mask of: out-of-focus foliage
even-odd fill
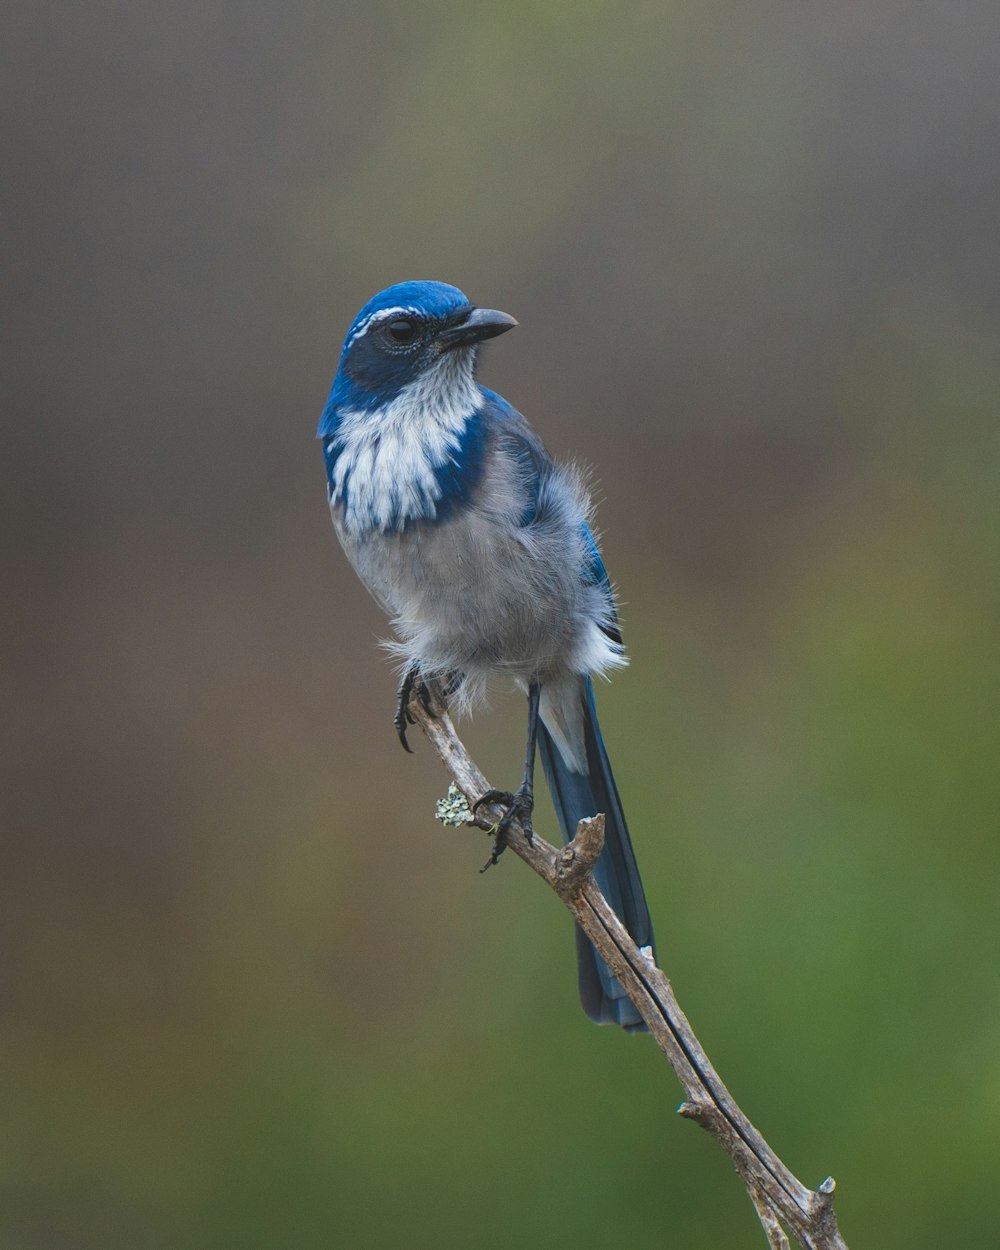
[[[761,1239],[741,1188],[712,1142],[672,1115],[680,1091],[649,1041],[590,1027],[576,1005],[571,934],[553,899],[512,862],[480,878],[485,845],[430,818],[445,781],[427,748],[404,758],[389,727],[393,677],[373,641],[386,628],[334,547],[313,431],[346,323],[373,290],[402,277],[439,277],[517,315],[523,328],[486,353],[484,376],[530,416],[554,452],[597,465],[608,563],[619,583],[633,666],[599,696],[667,967],[696,1028],[737,1096],[795,1171],[813,1183],[834,1171],[848,1241],[884,1249],[993,1244],[1000,1215],[995,1176],[1000,1124],[998,667],[1000,300],[995,148],[1000,108],[1000,11],[994,3],[761,6],[716,3],[260,4],[45,6],[16,0],[5,16],[3,602],[4,989],[0,1239],[13,1250],[286,1246],[752,1246]],[[515,777],[524,709],[513,699],[469,731],[497,784]]]

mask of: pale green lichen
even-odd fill
[[[459,827],[474,823],[474,817],[465,795],[455,784],[450,783],[446,797],[438,800],[436,806],[436,819],[446,826]]]

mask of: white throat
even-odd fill
[[[327,453],[337,455],[330,477],[329,492],[331,506],[344,502],[343,525],[353,535],[373,528],[382,532],[405,521],[433,517],[442,492],[435,473],[457,449],[466,424],[483,400],[473,376],[475,352],[467,348],[448,352],[383,407],[370,412],[351,408],[340,411],[337,431],[326,443]]]

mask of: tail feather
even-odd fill
[[[567,842],[574,836],[580,819],[602,812],[605,816],[605,847],[594,868],[595,876],[605,897],[639,946],[653,946],[652,924],[620,800],[597,719],[592,682],[587,677],[572,695],[575,706],[567,707],[564,699],[559,734],[560,738],[567,727],[583,740],[572,745],[579,748],[573,753],[587,761],[585,774],[569,763],[543,720],[539,737],[540,756],[560,826]],[[581,930],[576,929],[580,998],[587,1015],[598,1023],[617,1023],[631,1032],[646,1028],[637,1010]]]

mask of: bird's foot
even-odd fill
[[[490,858],[480,871],[484,872],[490,867],[497,864],[500,856],[506,847],[509,830],[515,820],[519,822],[530,846],[533,840],[533,832],[531,821],[534,803],[532,789],[525,784],[515,793],[491,789],[477,799],[472,808],[474,815],[482,805],[497,804],[505,809],[503,816],[493,829],[495,839]]]
[[[460,687],[464,678],[461,672],[448,673],[443,676],[425,678],[415,664],[406,671],[398,689],[393,723],[402,746],[407,752],[413,753],[407,741],[407,728],[416,722],[409,708],[411,697],[415,694],[424,710],[431,716],[435,715],[434,702],[445,708],[449,699]]]
[[[420,675],[418,668],[414,666],[407,670],[397,692],[396,708],[393,722],[402,747],[409,753],[413,753],[407,741],[407,728],[416,722],[409,708],[410,698],[415,691],[425,711],[432,712],[430,691]]]

